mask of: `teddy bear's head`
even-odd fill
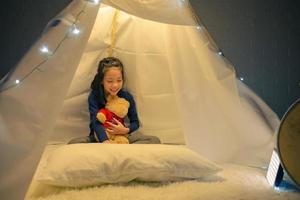
[[[130,105],[128,101],[123,98],[117,97],[119,96],[116,96],[112,97],[108,97],[107,102],[105,108],[109,110],[118,116],[118,117],[123,118],[127,115],[128,110],[129,106]]]

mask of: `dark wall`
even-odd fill
[[[291,103],[300,97],[300,37],[300,22],[299,5],[298,1],[266,0],[190,0],[193,7],[217,44],[223,52],[226,58],[231,61],[235,67],[238,76],[244,78],[244,82],[266,101],[279,116],[282,116]],[[0,74],[0,78],[4,76],[10,68],[16,65],[35,40],[41,33],[48,22],[52,18],[64,7],[72,0],[9,0],[6,4],[1,6],[0,30],[1,34]]]
[[[9,70],[9,69],[16,65],[22,57],[35,41],[39,37],[47,23],[65,7],[72,0],[10,0],[5,2],[0,8],[0,16],[1,14],[0,23],[0,45],[0,58],[1,62],[0,67],[0,80]]]
[[[244,82],[260,96],[264,99],[271,108],[281,117],[291,104],[298,98],[300,98],[300,17],[300,6],[299,1],[263,0],[192,0],[190,1],[203,24],[204,24],[215,41],[224,54],[233,64],[237,72],[237,76],[244,78]]]

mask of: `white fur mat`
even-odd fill
[[[157,183],[133,182],[125,184],[106,185],[102,186],[77,189],[71,188],[62,188],[44,185],[34,182],[33,182],[25,200],[89,200],[130,200],[134,199],[145,200],[180,200],[184,199],[191,200],[197,200],[201,199],[208,200],[256,200],[260,199],[265,200],[280,200],[284,199],[293,200],[300,200],[300,193],[298,189],[292,186],[275,189],[269,186],[265,177],[266,171],[261,169],[247,167],[236,165],[227,164],[222,166],[224,170],[220,172],[216,176],[201,180],[185,181],[179,182]]]

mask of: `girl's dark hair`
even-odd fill
[[[104,90],[102,82],[104,77],[105,72],[110,68],[112,67],[116,67],[120,68],[122,76],[123,81],[125,81],[124,78],[125,78],[124,75],[123,65],[121,61],[117,58],[113,57],[106,57],[101,60],[98,65],[97,73],[94,78],[94,79],[91,84],[91,88],[96,94],[99,99],[99,103],[103,105],[104,105],[106,101],[104,93]]]

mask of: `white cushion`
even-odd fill
[[[74,187],[98,185],[106,183],[111,183],[128,182],[132,180],[149,181],[169,181],[201,178],[205,176],[210,175],[220,170],[217,165],[205,159],[198,154],[184,146],[174,145],[150,144],[104,144],[95,143],[91,144],[75,144],[62,146],[53,151],[49,157],[45,166],[40,173],[37,180],[47,184],[59,186],[69,186]]]

